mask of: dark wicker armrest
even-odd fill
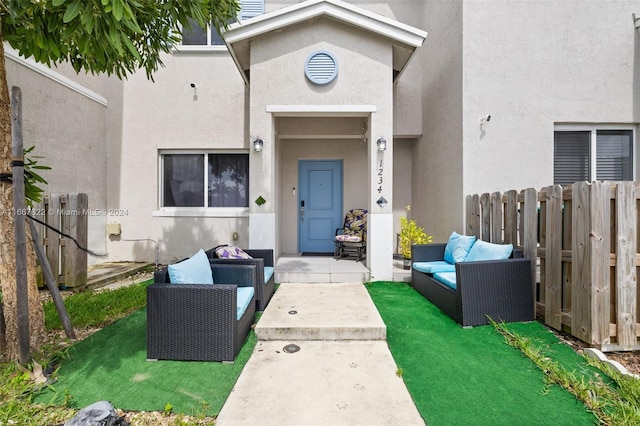
[[[412,262],[416,262],[439,261],[444,260],[444,254],[446,243],[433,243],[431,244],[420,244],[412,246]]]
[[[273,249],[243,249],[245,252],[254,258],[260,258],[264,260],[264,266],[274,267],[274,256]]]
[[[486,315],[497,321],[529,321],[534,319],[533,302],[533,289],[531,279],[531,260],[523,258],[505,260],[456,263],[456,277],[458,297],[462,316],[461,324],[465,326],[486,323]]]
[[[256,265],[239,265],[217,264],[211,264],[214,283],[233,284],[237,285],[239,287],[252,287],[256,281]]]

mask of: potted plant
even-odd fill
[[[398,249],[403,258],[403,265],[404,269],[410,269],[411,263],[411,248],[413,244],[426,244],[432,242],[432,237],[428,235],[424,232],[423,228],[418,226],[415,220],[405,217],[401,217],[400,222],[399,245]],[[411,211],[409,206],[406,207],[407,212]]]

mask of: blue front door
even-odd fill
[[[298,208],[299,252],[334,252],[334,238],[336,228],[340,228],[343,224],[342,209],[342,161],[338,160],[300,160],[299,165],[299,191]]]

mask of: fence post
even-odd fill
[[[491,206],[490,198],[490,194],[486,193],[483,193],[480,198],[481,208],[481,239],[484,241],[490,241],[491,219],[491,215],[490,204]]]
[[[465,235],[471,235],[476,236],[476,238],[480,238],[480,213],[479,196],[476,194],[472,195],[468,195],[466,198],[466,230]]]
[[[572,303],[571,326],[572,334],[587,343],[591,343],[591,291],[590,287],[592,270],[590,266],[591,250],[589,239],[591,216],[590,209],[590,185],[586,182],[578,182],[573,185],[572,202],[573,229],[572,236],[572,246],[573,250],[572,263]]]
[[[637,315],[636,304],[637,279],[636,268],[637,233],[636,195],[637,182],[618,182],[616,192],[616,217],[617,229],[615,253],[616,289],[616,302],[617,310],[616,321],[617,325],[616,334],[617,345],[628,349],[637,344],[636,319]]]
[[[591,186],[591,229],[589,233],[591,250],[590,266],[591,270],[591,308],[593,312],[592,344],[599,346],[605,345],[610,343],[610,283],[610,205],[611,183],[595,181]]]
[[[495,192],[491,194],[491,232],[490,241],[498,244],[502,242],[502,237],[503,213],[501,193],[499,192]]]
[[[46,253],[50,263],[52,273],[58,283],[60,284],[60,235],[48,228],[45,228],[45,237]],[[45,209],[46,223],[50,226],[56,229],[60,229],[61,223],[60,219],[61,203],[61,196],[58,194],[51,194],[45,197]]]
[[[533,290],[534,300],[534,312],[536,312],[536,289],[537,279],[536,275],[537,267],[538,224],[537,191],[533,188],[529,188],[524,191],[524,200],[521,206],[521,227],[524,231],[522,236],[523,248],[525,257],[531,260],[531,270]]]
[[[506,200],[504,214],[504,243],[511,243],[515,246],[518,246],[518,234],[517,230],[518,224],[517,191],[513,190],[510,190],[504,193]]]
[[[62,217],[63,219],[63,232],[76,239],[80,246],[86,248],[88,239],[87,232],[87,222],[88,196],[84,193],[68,194],[66,207]],[[79,248],[73,241],[66,240],[64,251],[64,268],[65,286],[70,287],[74,287],[86,285],[87,279],[87,253]]]
[[[546,254],[545,271],[546,280],[545,303],[545,320],[546,324],[558,330],[561,330],[562,318],[562,228],[562,188],[558,185],[547,187],[546,195],[547,199],[546,204],[546,245],[545,250]]]

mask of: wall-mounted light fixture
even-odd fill
[[[255,152],[261,152],[263,149],[264,142],[263,141],[261,138],[256,138],[253,142],[253,148]]]
[[[377,145],[378,151],[385,151],[387,147],[387,141],[382,137],[380,137],[377,141]]]
[[[197,84],[193,82],[191,83],[190,84],[191,89],[192,88],[194,92],[193,93],[193,99],[195,102],[198,98],[197,91]]]
[[[491,115],[487,115],[482,117],[479,119],[480,124],[484,124],[490,122],[491,118]]]

